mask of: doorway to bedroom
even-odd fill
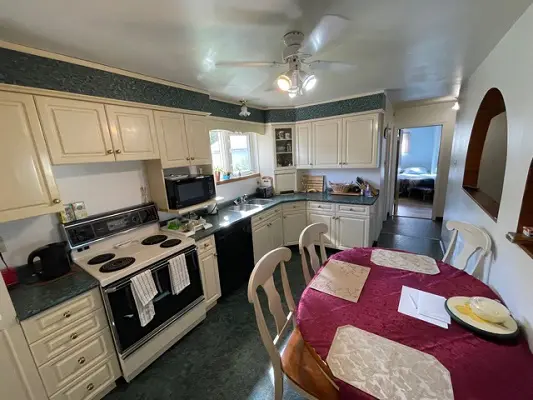
[[[396,183],[394,209],[394,215],[402,217],[433,219],[433,207],[438,171],[438,166],[442,129],[440,125],[399,129]]]

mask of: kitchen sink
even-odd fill
[[[254,204],[265,205],[270,203],[274,200],[270,199],[259,199],[255,198],[248,201],[248,204]]]
[[[258,204],[239,204],[241,205],[237,205],[230,207],[231,212],[232,211],[236,211],[240,212],[245,211],[253,211],[258,210],[262,208],[262,206]]]

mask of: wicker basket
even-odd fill
[[[353,185],[342,183],[337,183],[329,182],[329,184],[331,187],[333,192],[338,193],[345,193],[349,192],[350,188]]]

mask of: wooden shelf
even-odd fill
[[[463,187],[463,189],[472,200],[487,214],[495,221],[497,221],[498,214],[499,210],[499,203],[486,194],[482,192],[477,189],[468,187]]]

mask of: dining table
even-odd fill
[[[325,362],[338,328],[349,325],[434,356],[450,373],[454,399],[514,399],[533,399],[533,356],[523,333],[514,339],[503,341],[480,336],[453,321],[446,329],[398,312],[399,301],[402,287],[406,286],[439,295],[448,298],[454,296],[481,296],[493,299],[499,299],[492,289],[481,281],[463,271],[443,262],[436,260],[440,272],[432,275],[376,265],[371,260],[372,251],[377,248],[354,248],[334,254],[329,258],[371,268],[357,303],[348,301],[314,289],[308,285],[302,294],[297,310],[297,324],[306,345],[312,349],[321,360]],[[335,378],[341,399],[373,399],[374,397],[347,383]],[[319,275],[324,266],[315,275]]]

